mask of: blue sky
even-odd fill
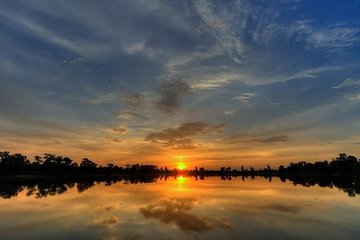
[[[19,1],[0,1],[0,130],[2,134],[0,145],[3,149],[32,155],[50,152],[62,155],[69,155],[76,159],[87,156],[102,163],[111,162],[122,164],[130,162],[165,164],[171,165],[180,159],[187,161],[190,166],[199,165],[210,166],[230,165],[236,167],[243,165],[262,166],[266,164],[279,165],[290,161],[331,159],[341,152],[357,155],[360,142],[360,14],[360,1],[262,0],[206,1],[105,1]]]

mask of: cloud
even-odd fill
[[[308,49],[315,48],[323,48],[328,50],[331,52],[338,49],[346,48],[351,47],[360,43],[360,29],[352,27],[350,24],[342,22],[328,25],[324,26],[314,26],[314,20],[300,20],[282,30],[287,34],[289,39],[293,35],[299,41],[304,40],[307,45]]]
[[[173,198],[173,199],[162,201],[156,204],[151,205],[140,209],[140,212],[147,218],[154,218],[165,224],[175,223],[181,230],[188,232],[196,232],[201,233],[212,230],[219,229],[230,229],[231,226],[226,219],[220,219],[212,218],[208,217],[198,216],[191,212],[196,202],[194,198]]]
[[[199,122],[188,122],[183,124],[176,128],[169,128],[165,129],[160,132],[150,133],[145,137],[145,141],[148,141],[166,146],[167,147],[179,149],[186,149],[193,148],[196,146],[191,138],[191,137],[199,134],[208,133],[218,132],[219,130],[223,129],[224,125],[213,125],[207,122],[203,122],[197,121]]]
[[[277,39],[293,39],[298,42],[305,42],[307,49],[321,48],[329,50],[330,52],[339,49],[351,47],[360,43],[360,29],[356,27],[352,27],[350,23],[346,23],[342,22],[324,25],[316,25],[315,21],[311,19],[304,19],[289,23],[281,22],[278,21],[279,19],[275,17],[271,18],[273,19],[267,18],[267,22],[263,21],[258,21],[255,30],[251,32],[254,41],[259,43],[266,44]],[[267,13],[271,13],[270,8]],[[273,15],[276,15],[273,9]]]
[[[257,143],[266,144],[271,143],[286,142],[290,139],[287,136],[283,135],[276,135],[274,136],[264,137],[252,138],[240,136],[231,136],[226,138],[225,141],[225,142],[230,144],[247,143]]]
[[[126,93],[124,99],[126,103],[127,103],[129,107],[139,107],[144,101],[144,95],[140,93]]]
[[[273,1],[267,4],[262,4],[262,1],[258,2],[243,0],[219,4],[214,1],[207,1],[197,0],[194,5],[198,14],[209,29],[218,43],[229,57],[237,63],[241,63],[247,60],[251,42],[265,46],[275,42],[279,40],[289,42],[303,42],[308,49],[322,48],[330,52],[337,50],[354,46],[360,44],[360,28],[350,22],[338,21],[331,24],[321,25],[313,19],[299,19],[293,22],[284,21],[282,16],[297,11],[298,1]]]
[[[122,143],[126,142],[122,139],[118,138],[116,138],[112,139],[113,142],[118,143]]]
[[[233,97],[232,99],[243,101],[247,101],[251,99],[255,96],[257,95],[253,93],[244,93],[238,96]]]
[[[203,90],[216,90],[219,88],[223,88],[224,90],[237,89],[240,84],[245,84],[245,87],[256,87],[297,80],[301,81],[305,79],[314,79],[315,81],[326,75],[331,73],[335,74],[339,72],[350,71],[356,67],[355,64],[344,64],[340,65],[328,64],[329,65],[303,67],[297,68],[292,68],[288,71],[276,71],[272,70],[264,71],[260,69],[256,69],[246,68],[226,66],[215,66],[199,67],[187,70],[186,74],[188,77],[188,81],[194,91],[195,89],[198,93]],[[237,99],[255,97],[256,93],[245,92],[243,96],[234,96],[235,98],[240,97]],[[285,68],[285,65],[280,64],[280,68]],[[248,91],[253,91],[252,89],[248,89]]]
[[[254,142],[263,143],[270,143],[281,142],[285,142],[289,140],[290,139],[286,136],[284,135],[280,135],[278,136],[274,136],[263,138],[259,138],[253,139]]]
[[[125,134],[128,130],[124,128],[119,127],[117,128],[112,128],[112,132],[116,133],[117,134],[121,134],[119,135]]]
[[[125,142],[124,139],[119,138],[119,136],[121,136],[127,133],[128,131],[129,130],[121,127],[116,127],[114,128],[105,129],[105,130],[108,134],[106,138],[107,139],[115,143],[123,143]]]
[[[220,44],[216,44],[214,45],[204,49],[200,49],[191,53],[187,53],[183,55],[178,56],[174,56],[174,58],[170,59],[166,65],[169,71],[184,70],[183,67],[190,67],[194,64],[212,59],[223,55],[224,53],[223,49],[218,45]]]
[[[89,100],[89,103],[92,104],[97,105],[105,103],[119,102],[120,98],[119,94],[118,93],[110,92],[111,93],[107,93],[97,94],[99,95]]]
[[[347,95],[346,94],[345,99],[352,101],[360,101],[360,94],[354,94],[356,95],[352,94],[348,94],[350,95]]]
[[[353,80],[349,78],[350,79],[347,79],[341,83],[333,87],[335,89],[345,88],[352,87],[360,87],[360,80]]]
[[[217,68],[213,70],[212,70],[208,68],[207,67],[206,72],[201,71],[195,74],[197,79],[191,84],[192,87],[197,90],[212,90],[218,88],[227,86],[231,84],[234,80],[238,80],[238,79],[240,75],[236,73],[229,73],[225,70]]]
[[[245,20],[246,17],[242,18],[244,13],[249,10],[245,4],[241,4],[240,5],[238,1],[233,7],[229,8],[227,4],[218,5],[213,1],[209,1],[199,0],[194,2],[195,8],[198,14],[201,18],[218,43],[223,49],[227,56],[235,62],[237,63],[241,63],[244,57],[246,49],[242,40],[243,35],[239,34],[239,29],[242,29],[244,21],[240,24],[235,20]]]
[[[227,110],[229,111],[224,111],[224,115],[231,116],[232,116],[238,111],[232,110]]]
[[[159,109],[165,112],[170,113],[174,112],[175,111],[179,108],[181,98],[186,94],[190,92],[191,88],[191,86],[180,78],[178,77],[172,77],[172,78],[162,83],[159,88],[160,99],[156,104]]]
[[[316,31],[314,31],[308,36],[307,41],[312,46],[316,48],[329,48],[329,49],[350,47],[360,43],[360,29],[343,26],[331,26],[327,28]]]
[[[14,13],[10,11],[0,11],[0,16],[4,17],[10,22],[29,34],[40,39],[56,45],[65,49],[73,52],[81,56],[95,58],[99,58],[105,55],[107,56],[111,51],[110,47],[106,45],[96,44],[90,43],[80,39],[74,40],[68,37],[63,36],[53,31],[49,28],[44,27],[44,24],[39,23],[31,19]]]
[[[123,121],[133,121],[135,119],[145,120],[149,119],[149,116],[138,113],[132,110],[124,110],[126,111],[119,112],[116,117],[118,120]]]

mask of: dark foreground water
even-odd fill
[[[275,178],[270,182],[265,178],[248,179],[244,181],[240,178],[234,178],[230,181],[212,177],[197,181],[192,178],[179,177],[176,179],[158,180],[154,183],[144,183],[132,184],[124,181],[113,183],[95,183],[91,182],[54,184],[45,183],[22,186],[2,182],[0,204],[0,239],[141,239],[288,239],[360,239],[360,199],[357,195],[352,197],[335,187],[331,188],[315,186],[309,187],[295,186],[289,181],[284,183]]]

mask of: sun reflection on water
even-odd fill
[[[187,180],[186,177],[185,177],[181,175],[179,176],[177,176],[176,179],[176,186],[177,184],[176,190],[179,191],[184,191],[185,189],[185,184]]]
[[[178,184],[184,184],[184,183],[186,179],[186,178],[181,175],[177,177],[177,180]]]

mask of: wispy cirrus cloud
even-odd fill
[[[314,21],[308,20],[301,20],[303,21],[298,21],[289,28],[290,30],[288,34],[294,34],[299,41],[302,37],[306,43],[308,48],[323,48],[329,51],[334,51],[340,49],[351,47],[360,44],[360,28],[347,23],[342,22],[324,26],[314,26]]]
[[[98,58],[105,55],[108,55],[111,51],[110,47],[107,45],[96,44],[88,42],[84,39],[72,39],[68,36],[64,36],[60,33],[57,33],[50,29],[44,26],[40,23],[33,19],[25,17],[26,16],[15,14],[17,13],[6,11],[0,11],[0,16],[6,19],[8,24],[16,25],[21,29],[29,34],[42,40],[44,40],[51,44],[54,44],[67,50],[75,53],[81,56],[88,57],[94,57]]]
[[[321,48],[331,52],[359,45],[360,41],[360,28],[355,24],[351,22],[335,21],[329,24],[320,24],[313,19],[298,19],[295,21],[284,21],[282,16],[296,11],[299,1],[273,1],[270,3],[258,2],[243,0],[237,0],[227,3],[219,4],[215,1],[196,1],[195,6],[197,12],[214,36],[227,55],[233,60],[238,63],[246,61],[249,57],[252,42],[253,43],[266,46],[280,40],[286,40],[290,43],[294,40],[299,43],[304,41],[308,50],[316,48]]]
[[[349,94],[345,96],[345,99],[352,101],[356,102],[354,101],[359,102],[360,100],[360,94]]]
[[[262,138],[256,138],[252,140],[252,141],[260,143],[271,143],[282,142],[286,142],[290,139],[286,136],[284,135],[280,135],[278,136],[273,136]]]
[[[287,142],[290,140],[288,136],[284,135],[271,135],[269,136],[258,137],[240,136],[230,136],[226,137],[223,141],[224,141],[227,143],[235,144],[244,143],[252,143],[267,144],[280,143]]]
[[[228,56],[235,62],[240,63],[243,57],[245,48],[241,41],[240,36],[236,35],[232,20],[229,16],[226,11],[215,11],[216,6],[209,1],[200,0],[195,2],[195,7],[198,13],[215,38]]]
[[[257,95],[254,93],[242,93],[242,94],[238,96],[232,97],[232,99],[237,100],[243,101],[245,102],[251,99]]]
[[[307,40],[309,44],[316,48],[319,47],[327,48],[331,50],[334,49],[350,47],[355,45],[360,44],[360,29],[343,26],[336,27],[331,25],[329,29],[322,29],[311,33]]]
[[[347,79],[345,80],[341,83],[333,87],[335,89],[347,88],[352,87],[360,87],[360,80]]]

